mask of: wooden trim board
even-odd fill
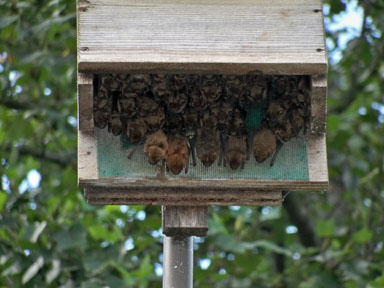
[[[210,1],[194,0],[171,1],[167,0],[78,0],[78,71],[95,73],[110,72],[154,73],[159,72],[228,74],[264,73],[269,74],[304,75],[327,74],[327,60],[324,36],[322,8],[322,0],[214,0]]]
[[[321,75],[313,75],[311,78],[311,132],[317,134],[322,134],[326,132],[326,120],[327,108],[326,104],[327,94],[327,77],[326,73]]]
[[[78,180],[80,185],[82,179],[96,180],[98,176],[97,151],[96,147],[97,143],[94,131],[93,116],[93,74],[88,74],[78,73],[78,124]]]
[[[93,133],[94,129],[93,114],[93,98],[94,94],[93,83],[93,74],[78,73],[78,115],[79,123],[78,128],[81,132],[88,133]]]
[[[88,187],[84,189],[88,203],[94,205],[123,205],[127,204],[132,205],[136,204],[147,205],[189,206],[199,206],[220,205],[224,206],[233,205],[246,205],[269,206],[281,205],[282,201],[282,191],[265,191],[238,189],[235,191],[229,191],[225,189],[191,189],[187,190],[179,189],[158,189],[154,188],[150,190],[142,190],[120,188]]]

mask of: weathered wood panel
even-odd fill
[[[311,141],[307,141],[308,145],[307,147],[308,157],[309,174],[310,178],[319,183],[324,183],[323,190],[326,190],[328,186],[328,169],[327,160],[326,145],[326,141],[325,134],[320,135],[314,135],[308,136]]]
[[[245,74],[249,72],[260,72],[268,74],[325,74],[327,70],[327,61],[324,38],[322,7],[322,0],[253,0],[224,1],[214,0],[210,1],[192,0],[175,1],[165,0],[144,0],[140,1],[130,0],[79,0],[78,11],[78,67],[80,72],[185,72],[228,74]]]
[[[94,131],[93,114],[93,95],[94,91],[93,90],[93,74],[78,73],[78,78],[77,76],[78,82],[78,126],[80,131],[86,133],[91,133]]]
[[[320,75],[315,75],[311,77],[311,132],[317,134],[326,133],[326,119],[327,109],[326,105],[327,93],[327,76],[324,74]]]
[[[91,74],[78,73],[78,150],[78,179],[79,185],[84,179],[89,180],[96,180],[98,177],[97,150],[97,142],[94,131],[93,116],[93,75]]]
[[[207,235],[208,227],[208,211],[207,206],[197,206],[193,207],[179,206],[162,206],[162,230],[165,235],[169,237],[182,236],[186,237],[193,236],[205,237]]]
[[[179,188],[175,189],[170,188],[164,189],[154,187],[147,189],[117,188],[110,188],[98,186],[89,186],[85,188],[85,195],[89,204],[96,205],[105,205],[114,204],[118,205],[129,204],[154,205],[183,206],[198,206],[221,205],[225,206],[232,205],[247,205],[270,206],[281,205],[282,201],[282,195],[281,191],[261,191],[253,189],[244,189],[240,188],[235,190],[227,190],[224,185],[221,189],[206,188],[206,189],[180,186]]]
[[[81,185],[85,181],[98,181],[98,171],[97,154],[96,139],[93,133],[84,133],[79,130],[78,133],[78,184]]]

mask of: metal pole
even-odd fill
[[[163,288],[193,288],[193,236],[189,237],[170,237],[164,236],[163,257]]]

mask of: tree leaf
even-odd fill
[[[43,266],[44,264],[44,258],[41,256],[39,256],[35,262],[29,267],[23,275],[22,278],[22,284],[25,284],[34,277]]]
[[[45,221],[41,221],[43,222],[36,222],[28,226],[24,235],[24,238],[30,242],[32,243],[36,243],[40,235],[43,231],[47,225],[47,222]]]
[[[318,220],[316,223],[316,233],[321,237],[330,237],[334,235],[335,231],[335,225],[334,220],[330,219],[332,220]]]
[[[7,193],[4,191],[0,191],[0,212],[2,211],[6,202],[7,197]]]
[[[367,228],[363,228],[353,235],[353,238],[356,242],[361,243],[365,243],[371,240],[373,236],[373,232],[367,229]]]
[[[2,29],[8,26],[17,20],[18,20],[19,16],[17,15],[9,16],[5,16],[3,15],[0,19],[0,29]]]
[[[46,283],[49,284],[53,281],[59,276],[61,268],[61,264],[60,260],[56,259],[52,260],[52,266],[50,270],[46,273],[45,278]]]

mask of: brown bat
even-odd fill
[[[147,125],[149,131],[154,132],[155,132],[163,127],[165,122],[165,116],[164,109],[161,107],[160,106],[154,114],[150,114],[146,116],[143,118],[145,122]]]
[[[144,146],[144,154],[145,152],[148,158],[148,162],[152,165],[154,165],[165,159],[165,156],[168,150],[168,144],[167,137],[162,130],[158,130],[157,132],[150,134],[146,136],[146,140]]]
[[[212,113],[211,113],[207,110],[201,115],[200,122],[200,126],[206,129],[211,130],[216,130],[218,123],[216,116]]]
[[[201,97],[200,92],[197,85],[189,89],[189,106],[197,111],[201,111],[207,108],[207,104],[203,98]]]
[[[173,89],[177,91],[181,91],[187,88],[187,82],[186,75],[172,75],[170,79],[171,83]]]
[[[142,118],[137,118],[130,121],[128,121],[126,129],[127,136],[128,140],[132,143],[139,143],[144,137],[147,132],[147,126],[145,122]]]
[[[189,158],[189,152],[187,140],[185,138],[178,136],[172,135],[168,137],[168,150],[166,154],[166,158],[165,158],[167,166],[174,175],[178,175],[185,168],[187,173]]]
[[[283,123],[287,121],[287,112],[288,106],[285,100],[283,99],[277,99],[279,100],[274,100],[269,103],[267,111],[267,118],[266,116],[269,125],[272,126],[281,125],[279,124]]]
[[[194,109],[190,109],[190,107],[188,107],[185,112],[185,113],[182,114],[183,123],[183,127],[186,129],[193,129],[195,130],[199,125],[199,116],[198,112]]]
[[[228,120],[232,118],[234,110],[234,102],[230,101],[226,101],[226,102],[216,105],[211,108],[211,111],[217,122],[219,126],[223,126]]]
[[[267,95],[268,87],[268,82],[266,78],[261,76],[255,75],[248,75],[246,80],[247,84],[248,91],[247,98],[250,102],[259,102],[265,99],[266,99]]]
[[[174,134],[177,133],[182,130],[182,126],[183,122],[182,116],[179,114],[167,114],[165,120],[165,127],[164,129],[166,133]]]
[[[201,91],[201,95],[204,100],[208,103],[213,103],[217,101],[222,95],[222,88],[220,84],[221,80],[219,76],[215,75],[203,75],[201,78],[201,84],[200,82],[201,88],[200,86]]]
[[[175,92],[172,94],[165,100],[168,110],[169,113],[173,113],[175,114],[182,113],[185,109],[188,103],[188,96],[186,93],[182,92]]]
[[[138,106],[138,114],[142,117],[155,113],[159,105],[155,100],[146,96],[141,96],[136,99],[136,102]]]
[[[152,88],[152,92],[154,96],[154,99],[159,102],[161,101],[165,101],[170,95],[170,89],[168,83],[168,79],[167,75],[163,74],[155,74],[154,76],[153,74]]]
[[[120,83],[114,76],[110,74],[107,74],[100,77],[101,81],[101,86],[105,89],[113,91],[119,90],[121,88]]]
[[[247,155],[247,141],[246,136],[229,136],[226,142],[224,156],[224,167],[226,167],[226,163],[229,163],[230,168],[234,170],[238,169],[240,166],[242,170],[243,169],[246,161]]]
[[[282,142],[287,142],[291,140],[294,136],[295,131],[289,119],[286,120],[279,125],[271,128],[277,139],[281,141]]]
[[[304,133],[305,135],[306,125],[305,116],[306,118],[305,111],[302,109],[297,108],[290,111],[290,115],[289,119],[293,129],[294,135],[292,136],[297,137],[302,129],[304,129]]]
[[[134,75],[129,75],[129,79],[128,79],[130,86],[129,84],[129,89],[133,91],[138,93],[142,93],[146,91],[150,87],[151,83],[151,79],[150,75],[146,74],[132,74]]]
[[[98,110],[94,111],[94,116],[93,114],[94,119],[94,123],[97,128],[103,129],[107,126],[110,116],[110,112],[102,110]]]
[[[244,97],[245,93],[245,86],[244,77],[236,75],[228,75],[224,77],[225,82],[224,89],[224,90],[226,97],[230,99],[238,99],[236,100],[242,101]]]
[[[263,162],[274,154],[276,150],[276,146],[277,140],[275,136],[271,130],[265,127],[264,127],[257,131],[253,139],[253,152],[255,159],[257,163],[261,163]]]
[[[94,122],[95,126],[101,129],[105,128],[107,126],[110,116],[112,109],[112,97],[108,97],[108,92],[103,90],[100,90],[94,100]]]
[[[197,130],[196,147],[197,156],[205,167],[210,167],[216,160],[220,153],[220,140],[218,132],[202,128]]]
[[[123,116],[131,118],[132,117],[137,113],[136,99],[137,95],[136,93],[124,92],[120,98],[119,96],[118,103],[118,110]]]
[[[245,130],[245,121],[246,113],[238,108],[234,108],[232,112],[231,118],[227,118],[224,124],[224,132],[229,135],[244,135],[246,134]]]
[[[123,129],[123,124],[122,122],[119,114],[112,114],[110,120],[108,124],[108,130],[110,133],[111,131],[113,135],[116,136],[120,135]]]

